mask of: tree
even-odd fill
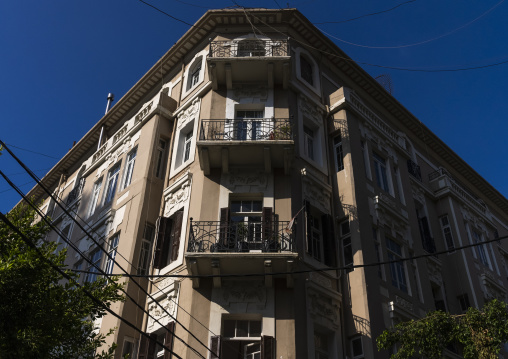
[[[77,286],[78,275],[67,269],[64,264],[66,250],[57,251],[56,244],[45,240],[49,227],[43,220],[35,221],[35,211],[27,206],[19,205],[6,216],[24,235],[34,243],[43,255],[73,279],[68,280],[47,262],[36,250],[31,247],[12,229],[1,220],[0,225],[0,358],[111,358],[115,348],[115,344],[97,354],[98,347],[104,346],[107,335],[94,332],[94,320],[105,315],[106,310],[84,292],[89,291],[94,297],[109,307],[112,303],[123,299],[119,292],[122,287],[117,278],[112,279],[100,278],[92,283],[86,283],[81,286]]]
[[[377,339],[378,349],[391,349],[395,344],[398,352],[392,355],[391,359],[404,359],[412,357],[416,353],[431,359],[442,358],[444,349],[456,343],[462,347],[462,355],[467,359],[492,359],[497,358],[502,344],[508,341],[508,304],[494,299],[486,304],[483,309],[469,308],[465,314],[454,315],[440,311],[430,312],[424,318],[400,323],[393,328],[385,330]]]

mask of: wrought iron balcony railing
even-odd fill
[[[421,173],[420,166],[414,162],[410,159],[408,159],[407,162],[408,173],[421,182],[422,182],[422,178]]]
[[[289,44],[287,40],[242,40],[238,41],[212,41],[210,44],[210,57],[214,58],[248,57],[270,57],[289,56]]]
[[[67,205],[68,205],[78,198],[81,194],[82,193],[86,178],[81,178],[79,183],[78,186],[73,189],[69,194],[67,198]]]
[[[232,120],[228,119],[212,120],[202,120],[200,130],[200,140],[205,141],[237,141],[286,140],[293,140],[293,128],[291,119],[287,118],[268,118],[266,119],[258,118],[252,119],[244,119]]]
[[[187,252],[248,252],[252,251],[259,252],[294,252],[296,249],[294,243],[296,224],[295,222],[291,228],[289,221],[274,221],[267,225],[262,222],[231,222],[227,223],[219,221],[193,221],[191,217],[189,240]]]

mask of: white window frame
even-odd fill
[[[354,265],[354,255],[352,247],[351,232],[350,224],[349,219],[345,221],[344,221],[339,224],[341,238],[342,244],[344,266],[353,265]],[[347,246],[351,252],[351,259],[350,263],[346,263],[348,262],[346,256],[346,250]],[[347,225],[347,231],[345,230],[346,228],[346,223]],[[350,271],[354,271],[353,267]]]
[[[102,258],[102,252],[100,248],[96,248],[90,252],[89,257],[89,258],[92,263],[87,262],[87,267],[86,271],[89,272],[94,272],[92,273],[86,273],[85,282],[91,282],[89,283],[95,282],[100,274],[99,268],[101,268]]]
[[[393,286],[406,293],[410,294],[410,284],[408,278],[406,264],[405,262],[397,262],[393,263],[390,263],[391,282]],[[393,239],[388,237],[385,237],[387,253],[388,255],[388,261],[396,260],[404,257],[404,250],[403,246]],[[393,249],[389,247],[389,242],[391,242],[400,248],[400,253],[398,253]]]
[[[299,80],[309,88],[316,94],[320,97],[321,93],[320,74],[319,67],[317,63],[312,56],[308,51],[300,47],[295,49],[296,67],[296,76],[298,80]],[[313,82],[312,84],[308,82],[302,77],[301,72],[301,59],[302,55],[308,63],[312,66],[312,76]]]
[[[183,153],[183,157],[182,162],[184,163],[188,161],[190,157],[191,148],[193,135],[193,130],[191,130],[185,134],[184,138]]]
[[[136,359],[137,357],[137,350],[136,343],[134,339],[134,338],[129,337],[125,336],[123,341],[122,350],[122,358],[126,357],[124,356],[128,354],[129,354],[129,359]],[[125,348],[126,350],[125,346],[126,343],[130,343],[131,345],[131,351],[126,353]]]
[[[134,148],[134,149],[129,152],[127,156],[126,161],[123,177],[122,185],[121,188],[122,190],[129,186],[132,180],[133,171],[137,154],[137,147]]]
[[[208,53],[207,48],[195,54],[194,58],[190,62],[185,71],[183,87],[182,99],[187,96],[204,81],[205,68],[206,64],[206,57]]]
[[[324,263],[323,240],[323,225],[320,214],[316,215],[316,211],[312,211],[312,213],[308,213],[306,214],[312,218],[310,220],[313,224],[317,222],[318,226],[311,225],[311,228],[307,228],[308,235],[307,238],[308,252],[309,256],[320,263]]]
[[[344,155],[342,139],[340,129],[338,133],[333,139],[333,151],[335,163],[336,171],[339,172],[343,170],[344,170]]]
[[[315,151],[315,130],[310,128],[309,126],[304,125],[303,130],[304,152],[305,156],[311,160],[316,162]]]
[[[95,209],[96,209],[99,202],[101,188],[102,186],[103,179],[102,177],[94,183],[93,187],[91,200],[88,211],[88,217],[90,217],[95,213]]]
[[[351,338],[350,343],[351,353],[352,359],[361,359],[365,358],[364,354],[363,341],[361,334],[360,336],[358,336]],[[359,354],[355,355],[354,350],[353,342],[355,341],[358,340],[360,341],[361,349],[361,354]]]
[[[450,222],[447,215],[444,215],[439,218],[439,220],[441,227],[444,240],[447,250],[453,250],[453,252],[449,252],[448,254],[456,252],[455,251],[455,245],[452,231]],[[446,223],[444,223],[444,220],[446,220]]]
[[[492,269],[488,251],[488,247],[487,249],[484,244],[481,244],[474,247],[477,254],[477,256],[480,262],[485,266],[491,269]],[[483,237],[483,233],[474,228],[471,231],[472,240],[474,244],[481,243],[485,242],[484,241]]]
[[[370,180],[372,180],[372,174],[371,167],[369,159],[370,158],[369,156],[368,145],[367,141],[362,140],[360,144],[362,152],[364,162],[365,170],[366,177]]]
[[[104,199],[103,201],[104,205],[112,203],[116,193],[120,176],[121,162],[119,161],[109,170],[107,176],[105,189],[104,194]]]
[[[249,341],[254,343],[245,344],[244,348],[243,355],[242,359],[253,359],[254,356],[246,354],[248,345],[259,345],[259,355],[261,351],[261,336],[257,337],[249,336],[243,337],[237,336],[237,332],[238,328],[237,323],[239,321],[248,321],[248,334],[250,334],[250,330],[251,322],[259,322],[260,326],[260,334],[262,333],[263,327],[263,321],[260,319],[252,319],[230,318],[225,318],[223,321],[223,328],[225,328],[226,321],[235,321],[235,336],[231,337],[227,337],[223,331],[223,339],[225,342],[240,341]],[[227,343],[226,345],[223,347],[227,347]]]
[[[149,223],[145,223],[145,226],[143,230],[143,236],[141,242],[139,258],[137,270],[137,275],[145,275],[149,273],[152,248],[155,236],[155,226]],[[146,229],[151,227],[151,233],[149,236]]]
[[[380,188],[392,195],[390,183],[389,168],[388,161],[380,155],[373,151],[373,158],[374,166],[376,177],[376,182],[379,188]]]
[[[118,249],[120,233],[117,233],[113,235],[109,241],[108,246],[108,252],[109,256],[106,256],[106,260],[105,267],[104,271],[108,274],[112,274],[115,262],[116,255],[118,251]]]

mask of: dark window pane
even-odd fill
[[[233,320],[225,320],[224,323],[224,333],[223,333],[225,337],[235,337],[235,321]]]

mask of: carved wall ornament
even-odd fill
[[[227,175],[224,175],[223,182],[225,187],[232,192],[263,192],[267,189],[269,181],[269,175],[265,173],[261,172],[251,171],[252,172],[244,171],[240,172],[233,170]]]
[[[177,187],[172,189],[173,190],[165,195],[164,200],[165,198],[164,216],[169,217],[175,212],[184,206],[188,202],[190,191],[190,182],[191,181],[187,180]]]
[[[266,102],[268,97],[268,90],[266,87],[260,86],[240,86],[242,87],[238,87],[233,90],[233,97],[237,100],[241,98],[259,98],[261,102]]]
[[[220,299],[224,307],[228,307],[235,303],[252,304],[256,305],[260,309],[265,308],[267,299],[266,287],[262,281],[256,281],[234,282],[224,281],[221,290]]]
[[[401,297],[397,296],[395,296],[395,303],[402,308],[412,313],[414,312],[413,304],[405,299]]]
[[[186,124],[197,116],[199,112],[200,106],[200,98],[196,98],[188,108],[178,115],[178,123],[177,127],[180,131]]]
[[[338,328],[340,324],[340,303],[338,299],[326,295],[313,289],[314,288],[308,288],[308,294],[307,292],[308,302],[308,310],[314,321],[326,327],[331,328]]]
[[[314,283],[318,284],[323,287],[328,289],[332,289],[332,281],[328,278],[318,273],[310,273],[309,279]]]
[[[149,332],[152,332],[163,326],[165,326],[176,317],[176,311],[177,307],[176,303],[177,299],[177,293],[172,292],[163,299],[157,302],[153,302],[149,305],[148,309],[149,315],[147,328]]]
[[[427,258],[427,267],[428,271],[429,279],[440,286],[444,285],[443,284],[443,281],[441,271],[442,273],[442,267],[440,263],[430,258]]]
[[[493,275],[486,270],[480,275],[480,280],[482,287],[483,292],[485,300],[497,299],[501,301],[506,301],[506,291],[503,286],[497,283],[496,282]]]
[[[303,116],[312,120],[318,125],[321,124],[324,113],[324,111],[318,106],[305,96],[301,95],[300,97],[299,104],[299,110],[302,112]]]
[[[317,208],[323,213],[331,213],[330,203],[331,197],[331,192],[326,188],[307,176],[302,177],[304,199],[310,202],[312,206]]]
[[[148,115],[153,105],[153,101],[151,101],[141,109],[139,113],[135,116],[135,123],[143,121]]]

